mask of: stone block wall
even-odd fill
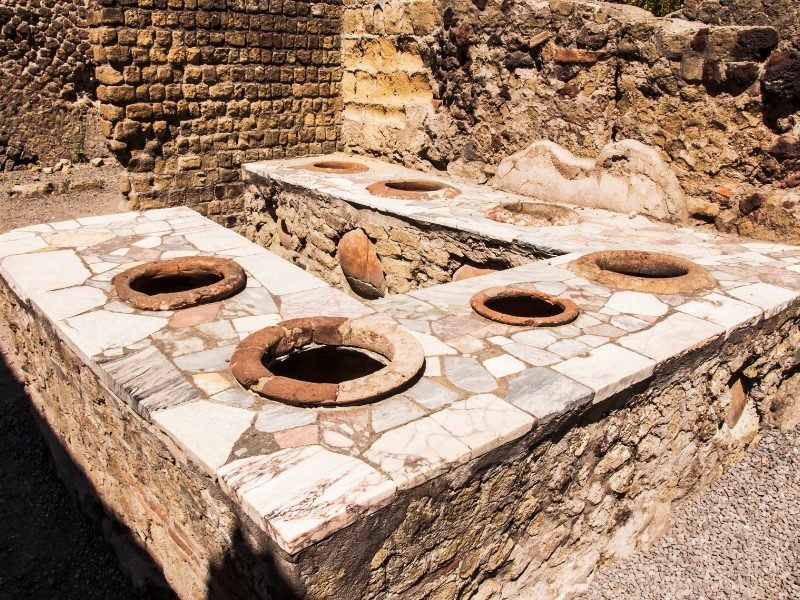
[[[121,184],[131,207],[141,209],[169,205],[188,205],[219,220],[233,220],[241,205],[242,186],[238,168],[244,162],[334,151],[337,143],[340,73],[340,6],[337,1],[319,2],[288,0],[99,0],[102,6],[90,13],[89,18],[104,131],[112,150],[132,174]]]
[[[0,171],[38,162],[53,163],[62,158],[71,158],[73,151],[86,147],[86,118],[94,88],[92,56],[86,28],[87,4],[84,0],[26,0],[4,1],[0,5]]]
[[[634,7],[586,0],[534,0],[506,2],[495,0],[389,0],[379,5],[358,0],[346,5],[343,20],[343,146],[350,151],[380,156],[418,167],[443,170],[484,182],[492,178],[500,161],[539,140],[553,141],[576,155],[594,159],[610,144],[631,138],[655,149],[677,176],[694,215],[706,221],[718,220],[720,227],[776,239],[799,239],[797,174],[800,94],[796,88],[797,58],[781,50],[787,30],[761,26],[709,25],[684,19],[665,19]],[[753,214],[751,198],[759,193],[757,209]]]

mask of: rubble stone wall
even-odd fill
[[[327,152],[336,150],[340,99],[340,5],[338,1],[276,0],[101,0],[102,8],[89,14],[104,132],[114,152],[132,174],[122,184],[131,208],[140,209],[169,205],[188,205],[223,222],[241,208],[240,165],[245,162]]]
[[[684,17],[688,19],[716,25],[748,25],[771,26],[780,32],[783,47],[791,45],[800,49],[800,5],[794,0],[684,0],[681,12]]]
[[[800,208],[800,149],[800,63],[795,53],[784,49],[788,29],[728,24],[713,25],[681,19],[658,18],[636,7],[585,0],[480,0],[391,0],[378,4],[357,0],[345,6],[343,21],[343,146],[350,151],[383,157],[417,167],[443,170],[479,181],[489,181],[501,161],[539,140],[554,142],[575,155],[595,160],[609,144],[632,139],[655,149],[678,177],[693,215],[731,229],[763,237],[800,239],[796,216]]]
[[[0,172],[36,162],[53,163],[62,158],[73,158],[73,152],[86,148],[86,120],[94,90],[92,55],[86,28],[87,4],[86,0],[54,0],[46,2],[35,0],[0,1]]]

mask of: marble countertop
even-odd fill
[[[606,221],[582,223],[602,236],[597,244],[625,235],[636,246],[655,231],[670,233],[671,251],[704,264],[719,282],[716,289],[681,295],[658,295],[614,290],[581,278],[563,266],[578,254],[562,256],[471,279],[368,302],[355,299],[257,245],[184,207],[79,219],[22,228],[0,235],[0,277],[58,334],[122,401],[175,441],[192,461],[220,483],[222,487],[287,553],[295,553],[391,502],[398,494],[524,435],[538,435],[561,414],[587,407],[649,377],[659,364],[743,327],[753,326],[800,301],[800,248],[710,235],[646,222],[640,232],[631,226],[640,220],[613,215]],[[237,343],[254,331],[282,320],[306,316],[337,316],[398,324],[419,340],[426,354],[425,374],[404,392],[372,404],[337,408],[299,408],[264,399],[241,388],[231,375],[228,362]],[[110,280],[117,273],[143,261],[191,255],[229,256],[249,274],[246,290],[223,301],[177,311],[154,312],[135,310],[113,298]],[[489,321],[472,312],[468,299],[482,288],[511,284],[573,298],[583,311],[575,322],[557,329],[521,330]]]

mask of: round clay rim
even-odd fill
[[[376,400],[397,391],[416,376],[424,366],[425,360],[423,348],[417,339],[393,325],[360,322],[341,317],[311,317],[288,320],[260,330],[245,338],[237,347],[231,359],[231,369],[234,376],[243,387],[269,399],[300,406],[339,406]],[[339,383],[316,383],[274,375],[262,362],[262,357],[268,353],[273,358],[311,344],[346,346],[378,353],[390,361],[385,367],[369,375]]]
[[[474,311],[482,316],[493,321],[509,325],[531,327],[553,327],[567,324],[573,321],[578,317],[580,310],[575,302],[567,298],[557,297],[537,291],[508,286],[490,288],[480,291],[471,298],[471,305]],[[564,312],[548,317],[519,317],[496,311],[485,304],[495,298],[509,298],[511,297],[527,297],[544,301],[562,308]]]
[[[243,268],[233,260],[206,256],[194,256],[163,260],[152,261],[133,267],[114,276],[111,282],[117,297],[123,302],[141,310],[159,311],[174,310],[191,307],[224,299],[240,292],[246,287],[247,277]],[[178,275],[199,272],[215,274],[223,278],[219,281],[209,285],[186,291],[150,295],[131,289],[131,283],[138,278],[163,274]]]
[[[583,222],[583,218],[571,207],[534,200],[522,200],[502,203],[491,208],[487,213],[487,218],[497,222],[511,224],[519,226],[529,226],[550,227],[571,225]],[[509,207],[516,205],[533,205],[560,212],[562,216],[552,219],[540,219],[532,215],[523,212],[513,211]]]
[[[662,253],[633,250],[610,250],[587,254],[568,264],[568,268],[581,277],[620,289],[661,294],[674,294],[715,288],[717,281],[704,267],[686,259]],[[684,275],[664,278],[643,277],[628,275],[601,268],[597,263],[602,259],[636,261],[655,261],[687,271]]]
[[[322,173],[339,174],[354,174],[368,171],[369,167],[359,162],[342,160],[319,160],[303,165],[304,169],[309,171]],[[328,168],[317,166],[323,164],[338,165],[337,167],[332,168]]]
[[[439,181],[420,179],[392,179],[377,182],[368,186],[367,189],[372,195],[382,197],[409,200],[429,200],[452,199],[460,195],[461,191],[449,185]],[[398,190],[388,187],[393,183],[415,183],[419,184],[441,186],[441,188],[431,192]]]

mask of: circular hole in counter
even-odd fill
[[[562,325],[572,322],[578,315],[580,311],[576,304],[570,299],[557,297],[531,290],[507,286],[486,289],[473,296],[471,300],[471,306],[480,315],[494,321],[509,325],[532,327],[550,327]]]
[[[231,359],[231,371],[241,385],[266,398],[300,406],[333,406],[372,401],[396,393],[417,376],[425,362],[424,352],[419,342],[411,335],[392,325],[360,322],[338,317],[310,317],[286,321],[253,333],[239,344]]]
[[[247,278],[243,268],[233,260],[211,257],[196,256],[154,261],[141,264],[116,275],[112,280],[112,286],[117,297],[122,301],[138,309],[158,311],[182,309],[228,298],[243,290],[246,286]]]
[[[687,292],[713,288],[717,282],[704,268],[689,260],[674,256],[660,253],[632,250],[612,250],[590,253],[568,264],[570,270],[583,277],[616,288],[637,291],[666,294]]]
[[[304,168],[311,171],[335,174],[352,174],[366,172],[370,168],[361,163],[350,161],[327,160],[314,162],[305,166]]]
[[[451,199],[457,197],[461,192],[456,188],[441,182],[429,180],[387,180],[374,183],[367,188],[370,193],[376,196],[400,199],[413,200]]]

